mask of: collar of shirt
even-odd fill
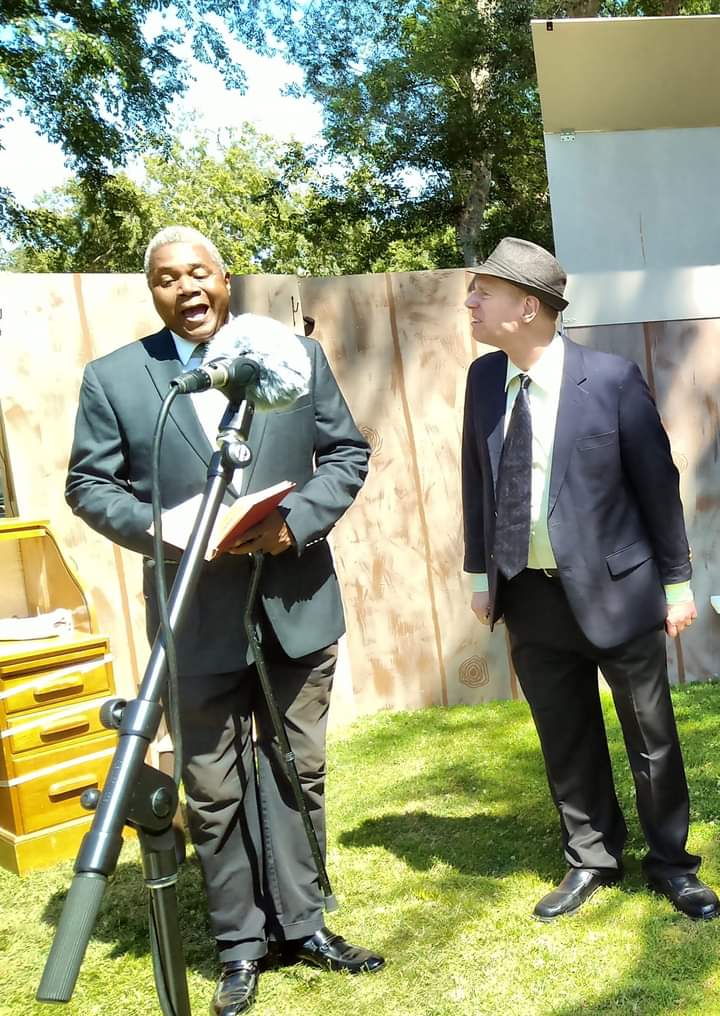
[[[171,330],[171,335],[175,344],[179,361],[186,367],[192,355],[199,343],[186,339],[178,335]],[[228,322],[232,320],[235,315],[229,313],[228,318]],[[207,340],[201,344],[206,344]]]
[[[198,344],[198,343],[188,340],[170,331],[176,347],[178,358],[183,365],[186,367],[190,359]]]
[[[521,374],[527,374],[533,383],[548,393],[560,386],[564,357],[564,344],[561,334],[556,332],[551,341],[539,358],[529,371],[525,371],[508,358],[505,387],[506,392],[512,381]]]

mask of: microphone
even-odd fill
[[[221,389],[230,397],[231,391],[243,390],[258,380],[260,368],[256,362],[240,357],[231,360],[227,357],[218,357],[198,368],[188,371],[172,380],[170,385],[177,389],[179,394],[189,394],[205,391],[211,388]]]
[[[232,401],[250,400],[260,410],[281,410],[289,408],[303,395],[308,393],[311,374],[310,359],[299,338],[285,325],[268,317],[247,313],[233,318],[218,331],[208,344],[207,362],[198,368],[175,378],[171,383],[182,394],[218,388]]]

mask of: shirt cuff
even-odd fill
[[[472,586],[472,591],[482,593],[489,591],[489,586],[487,573],[476,573],[471,574]]]
[[[689,580],[684,582],[669,584],[664,586],[667,605],[673,605],[687,602],[693,600],[693,594]]]

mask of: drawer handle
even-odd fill
[[[81,715],[73,719],[60,719],[43,726],[40,731],[40,739],[54,739],[74,733],[83,732],[87,732],[90,727],[90,720],[85,716]]]
[[[81,675],[77,675],[56,682],[46,688],[39,688],[35,690],[34,695],[36,699],[41,700],[47,697],[51,697],[68,692],[81,691],[85,690],[85,683]]]
[[[98,786],[98,780],[95,774],[85,774],[72,778],[56,782],[49,787],[48,794],[49,798],[59,797],[85,790],[89,788]]]

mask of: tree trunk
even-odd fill
[[[458,243],[463,255],[463,262],[466,267],[471,267],[480,263],[484,255],[479,246],[478,239],[483,222],[484,213],[488,198],[491,180],[491,155],[487,152],[484,157],[474,159],[471,164],[470,175],[460,189],[462,194],[462,207],[458,220],[456,230]]]

